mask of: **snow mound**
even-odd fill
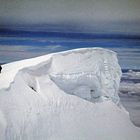
[[[3,140],[16,140],[20,139],[25,140],[92,140],[90,139],[103,140],[110,139],[117,140],[138,140],[140,136],[140,131],[138,128],[134,127],[129,118],[129,115],[122,109],[118,105],[119,101],[118,92],[121,74],[121,70],[118,64],[116,53],[109,50],[98,48],[83,49],[79,49],[58,53],[48,55],[40,57],[4,65],[0,81],[1,85],[0,94],[0,138]],[[6,74],[10,75],[4,78]]]
[[[35,65],[35,68],[27,68],[24,72],[24,78],[30,88],[37,92],[37,83],[35,79],[36,76],[39,75],[49,76],[50,79],[62,90],[66,93],[68,94],[75,95],[82,98],[92,102],[97,101],[101,101],[104,99],[111,99],[114,103],[118,104],[119,102],[118,90],[120,81],[121,73],[121,71],[116,57],[116,53],[112,52],[112,51],[100,49],[96,49],[84,49],[72,51],[61,53],[55,54],[49,59],[38,68]],[[36,69],[34,70],[31,69]]]
[[[85,50],[80,50],[73,52],[69,52],[62,54],[56,54],[52,57],[52,61],[49,72],[51,79],[62,89],[67,93],[76,95],[85,98],[89,100],[94,100],[94,98],[98,98],[103,97],[112,99],[114,103],[119,103],[118,91],[120,80],[121,75],[121,71],[116,57],[116,53],[113,52],[108,50],[98,49],[87,49]]]

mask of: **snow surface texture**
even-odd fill
[[[0,138],[3,140],[73,140],[90,140],[94,139],[99,140],[139,140],[140,136],[140,130],[131,123],[128,113],[119,106],[119,101],[118,92],[121,74],[121,71],[117,61],[116,53],[105,49],[97,48],[92,48],[88,49],[78,49],[60,53],[52,54],[44,56],[3,65],[3,69],[0,78]]]

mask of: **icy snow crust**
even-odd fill
[[[89,140],[93,139],[100,140],[139,140],[140,136],[140,131],[138,128],[134,127],[129,118],[129,114],[119,107],[119,98],[117,93],[119,88],[120,79],[121,75],[121,71],[117,60],[116,53],[109,50],[98,48],[86,48],[84,49],[78,49],[60,53],[52,54],[31,59],[12,63],[3,66],[3,70],[0,76],[0,133],[0,138],[3,140],[73,140]]]
[[[86,50],[80,50],[73,52],[69,52],[62,54],[57,54],[52,57],[52,60],[50,68],[50,72],[49,74],[51,79],[62,89],[67,93],[76,95],[80,97],[85,98],[88,100],[93,100],[93,98],[98,98],[104,96],[102,97],[111,98],[115,103],[119,103],[119,98],[117,93],[119,86],[120,81],[121,73],[120,67],[118,65],[115,53],[110,51],[99,49],[88,49]]]

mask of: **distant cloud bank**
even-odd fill
[[[140,0],[37,0],[4,0],[0,0],[0,26],[3,27],[10,27],[20,25],[20,26],[35,25],[39,26],[50,24],[50,25],[57,24],[57,23],[63,26],[68,25],[78,25],[82,27],[80,28],[95,28],[99,29],[101,27],[106,28],[107,26],[108,31],[111,23],[112,25],[112,30],[122,30],[127,32],[127,30],[138,32],[138,29],[140,33],[140,29],[138,25],[139,25],[140,21]],[[117,23],[121,23],[121,25],[119,24],[115,24]],[[127,27],[126,29],[126,25],[127,23]]]

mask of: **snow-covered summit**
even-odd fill
[[[97,98],[102,96],[107,98],[111,98],[115,103],[119,102],[118,94],[119,82],[120,84],[121,71],[116,57],[116,53],[115,53],[111,51],[99,48],[97,49],[98,48],[94,49],[84,49],[67,52],[53,55],[52,58],[51,65],[49,71],[49,76],[50,74],[52,80],[62,89],[68,93],[73,94],[75,94],[81,96],[86,95],[89,100],[94,100],[91,98]]]
[[[121,75],[121,71],[117,61],[116,54],[117,53],[112,52],[112,51],[100,48],[96,48],[92,49],[90,48],[88,49],[78,49],[59,53],[53,54],[27,60],[20,61],[5,65],[3,67],[2,75],[0,75],[2,77],[1,84],[1,88],[5,88],[10,86],[10,85],[14,80],[15,76],[18,72],[19,70],[23,71],[19,73],[21,73],[24,71],[24,75],[28,75],[27,77],[31,76],[30,72],[34,73],[34,76],[30,79],[34,79],[33,77],[35,77],[39,75],[44,75],[44,76],[48,75],[51,79],[51,80],[55,82],[56,85],[65,91],[70,94],[76,94],[77,96],[81,96],[83,95],[88,96],[89,100],[93,100],[91,98],[95,96],[96,97],[100,97],[111,98],[115,103],[119,103],[118,91],[120,80]],[[26,70],[22,70],[20,69],[26,68]],[[84,91],[84,93],[81,93],[81,90]],[[26,82],[30,81],[31,80],[27,80]],[[35,66],[33,67],[31,69],[31,66]]]
[[[140,130],[134,127],[129,119],[129,115],[122,109],[118,107],[119,99],[118,92],[121,74],[121,70],[118,64],[116,53],[112,52],[112,51],[100,48],[88,48],[83,49],[78,49],[59,53],[51,54],[27,60],[25,60],[3,65],[3,70],[0,76],[0,138],[3,140],[20,140],[18,139],[27,140],[80,140],[89,140],[93,139],[100,140],[126,140],[138,140],[140,136]]]

